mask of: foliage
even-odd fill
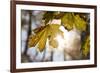
[[[74,23],[77,29],[81,31],[85,31],[86,29],[86,23],[87,25],[86,21],[85,21],[78,15],[77,15],[73,18],[75,18]]]
[[[42,26],[33,30],[33,31],[35,34],[30,35],[29,39],[28,46],[29,47],[37,46],[37,48],[41,53],[45,48],[45,47],[47,39],[51,40],[49,41],[49,45],[50,45],[54,48],[56,48],[58,45],[57,41],[53,38],[58,34],[62,35],[63,37],[63,33],[59,28],[62,24],[66,29],[70,31],[71,30],[74,28],[75,28],[81,31],[81,32],[84,31],[86,32],[87,24],[87,22],[81,17],[81,13],[78,14],[77,12],[77,14],[69,12],[48,12],[48,11],[43,15],[43,19],[45,22],[44,21],[45,25],[46,26]],[[89,35],[82,44],[83,44],[82,47],[82,52],[84,56],[88,56],[87,55],[89,52],[90,44],[89,46],[90,40],[89,36],[90,37]],[[54,19],[60,19],[61,21],[61,25],[55,24],[48,24],[49,22],[53,20]]]
[[[43,18],[45,21],[45,26],[50,20],[51,22],[54,17],[54,12],[46,12],[43,17]]]
[[[79,14],[76,14],[76,15],[73,13],[65,13],[61,12],[57,14],[57,12],[48,12],[44,14],[44,18],[43,19],[45,20],[45,24],[49,23],[48,22],[53,20],[54,19],[61,19],[61,23],[67,30],[71,30],[74,28],[72,27],[76,27],[78,30],[82,31],[85,31],[86,29],[86,24],[87,24],[85,20],[82,18],[81,18]]]
[[[74,17],[72,13],[67,13],[61,18],[62,24],[67,30],[69,30],[73,29],[74,21]]]
[[[90,47],[90,36],[88,35],[85,39],[83,44],[82,45],[82,53],[84,58],[87,57],[88,53],[89,55]]]
[[[39,51],[43,51],[45,47],[47,38],[51,39],[50,40],[50,45],[54,47],[54,48],[57,47],[57,43],[54,39],[54,37],[57,35],[55,34],[60,34],[64,33],[60,30],[59,29],[60,25],[56,24],[52,24],[50,25],[42,26],[42,29],[41,27],[34,30],[32,31],[35,31],[35,35],[32,35],[30,36],[28,46],[31,47],[36,46],[37,44]]]

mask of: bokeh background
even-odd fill
[[[90,55],[90,54],[89,52],[87,57],[83,57],[82,55],[81,48],[81,42],[83,42],[85,38],[86,35],[89,34],[90,34],[90,15],[87,13],[77,13],[75,14],[79,14],[83,19],[87,21],[88,25],[87,26],[86,32],[81,32],[81,34],[78,30],[74,29],[69,32],[69,31],[65,29],[61,29],[66,31],[65,32],[66,34],[64,35],[70,35],[66,37],[67,41],[66,40],[67,45],[69,42],[69,48],[72,47],[73,47],[73,50],[69,52],[71,52],[71,55],[70,55],[63,50],[59,49],[61,50],[58,49],[51,51],[46,48],[45,49],[43,52],[39,52],[35,49],[37,48],[35,47],[28,48],[28,40],[30,35],[35,33],[31,31],[33,30],[40,27],[44,25],[43,18],[42,20],[44,13],[47,11],[42,11],[26,10],[21,10],[21,61],[22,63],[31,62],[41,62],[56,61],[63,61],[76,60],[80,60],[89,59]],[[59,24],[60,21],[58,20],[58,23],[57,23],[57,21],[54,20],[53,23],[56,23],[58,24]],[[74,49],[78,49],[79,50],[74,50]],[[67,49],[67,51],[69,50],[71,49]],[[61,38],[57,39],[60,40],[60,39]],[[78,43],[78,44],[75,43],[79,42]],[[72,53],[77,53],[75,54]]]

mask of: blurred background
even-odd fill
[[[34,47],[28,48],[28,39],[31,34],[34,34],[34,32],[32,32],[32,30],[40,27],[44,25],[43,16],[44,15],[46,11],[39,11],[25,10],[21,10],[21,61],[22,63],[33,62],[41,62],[56,61],[61,61],[76,60],[80,60],[89,59],[90,55],[90,54],[89,52],[87,57],[83,57],[82,55],[81,48],[81,42],[83,42],[87,34],[88,36],[90,33],[90,26],[89,21],[90,23],[90,18],[88,17],[90,17],[88,13],[77,13],[75,14],[79,14],[82,18],[88,22],[88,23],[87,27],[86,32],[81,32],[81,34],[78,30],[74,29],[69,32],[70,31],[68,31],[64,28],[60,29],[63,30],[64,32],[64,29],[66,34],[64,34],[69,36],[66,36],[67,41],[65,42],[68,43],[69,43],[69,48],[71,47],[73,49],[68,49],[66,50],[67,49],[63,50],[65,49],[59,50],[60,49],[51,51],[46,48],[45,49],[43,52],[39,52],[35,49],[38,47]],[[64,52],[66,51],[70,51],[70,56],[68,52]],[[72,39],[73,40],[68,40],[68,39]],[[47,45],[46,45],[47,47],[49,46]],[[58,23],[59,25],[59,20]],[[55,23],[54,21],[53,23]],[[47,42],[48,44],[48,41]],[[76,44],[77,43],[79,44]]]

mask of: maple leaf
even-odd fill
[[[43,51],[45,48],[46,42],[48,37],[49,41],[49,45],[53,47],[53,48],[57,48],[58,44],[57,40],[53,39],[57,36],[56,35],[60,34],[59,35],[63,36],[63,32],[58,28],[62,25],[68,30],[72,30],[74,26],[75,27],[79,30],[81,31],[85,31],[86,29],[86,24],[87,24],[85,20],[81,18],[77,13],[76,15],[73,13],[66,13],[62,12],[64,13],[58,12],[48,12],[48,11],[43,15],[43,19],[45,22],[44,21],[45,25],[46,26],[42,26],[33,30],[33,31],[35,34],[34,35],[30,35],[28,45],[30,47],[37,46],[35,45],[39,46],[37,48],[40,50],[38,51]],[[55,24],[49,24],[51,23],[48,23],[54,19],[56,18],[61,20],[61,25]]]
[[[49,38],[50,42],[50,45],[55,48],[55,47],[59,46],[57,45],[57,41],[54,42],[54,39],[57,34],[63,34],[63,32],[59,29],[60,25],[56,24],[49,24],[45,26],[43,26],[32,31],[35,31],[35,34],[34,35],[30,35],[28,45],[28,47],[32,47],[37,45],[38,46],[37,49],[41,52],[45,49],[45,45],[46,45],[47,38]]]
[[[44,24],[45,22],[45,26],[50,20],[51,22],[54,17],[54,12],[50,11],[52,12],[48,12],[48,10],[43,16],[44,21],[45,20]]]
[[[49,26],[49,35],[50,33],[49,38],[50,41],[49,42],[50,46],[54,47],[52,48],[57,48],[58,47],[58,43],[56,39],[55,41],[55,37],[58,35],[62,35],[63,37],[63,32],[59,29],[60,25],[56,24],[53,24]]]
[[[74,23],[76,28],[81,31],[85,31],[86,29],[86,24],[87,24],[85,20],[83,20],[79,15],[75,15],[77,16],[74,16]]]
[[[46,28],[45,28],[41,30],[40,31],[42,32],[37,31],[39,32],[36,32],[36,33],[29,36],[28,45],[28,47],[31,47],[36,46],[36,45],[39,41],[41,37],[42,36],[43,36],[43,35],[45,32]],[[41,48],[40,47],[40,49],[41,49]],[[42,38],[43,38],[43,37],[42,37]]]
[[[68,30],[72,30],[73,29],[74,19],[74,18],[72,13],[67,13],[61,18],[61,22],[64,27]]]
[[[81,18],[78,14],[76,15],[73,13],[66,13],[61,19],[62,25],[68,30],[72,30],[74,28],[72,27],[76,27],[78,30],[82,31],[85,31],[86,29],[86,24],[87,24],[85,20]]]
[[[39,51],[43,51],[45,48],[46,43],[48,35],[48,32],[47,27],[44,32],[40,38],[38,42],[38,45]]]
[[[90,36],[87,36],[82,45],[82,53],[84,57],[87,57],[88,53],[89,55],[90,49]]]

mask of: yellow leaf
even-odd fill
[[[38,42],[38,48],[41,53],[45,48],[46,43],[48,35],[47,32],[48,32],[47,29],[47,27],[44,32],[40,38]]]
[[[28,45],[29,48],[35,46],[37,43],[39,38],[37,37],[35,36],[37,35],[31,35],[29,38],[28,42],[29,40]]]
[[[39,27],[33,30],[34,33],[37,33],[44,29],[46,26],[42,26],[40,27]]]
[[[49,39],[50,41],[49,42],[50,46],[54,47],[52,48],[57,48],[58,47],[58,43],[57,40],[53,39],[58,35],[59,35],[63,36],[63,32],[59,29],[60,25],[56,24],[52,24],[50,25],[49,26],[49,31],[48,29],[49,33],[49,37],[50,35]]]
[[[80,30],[83,31],[87,30],[86,29],[86,21],[85,21],[78,15],[76,15],[75,18],[74,22],[75,20],[75,27]]]
[[[61,21],[63,26],[68,30],[69,30],[73,29],[74,19],[74,18],[72,13],[67,13],[62,17]]]
[[[31,34],[33,35],[30,35],[28,42],[28,46],[29,48],[35,46],[38,42],[45,30],[44,31],[45,27],[44,29],[39,32],[38,31],[35,35]]]
[[[45,25],[54,18],[54,12],[50,11],[51,12],[46,11],[48,12],[45,12],[44,16],[43,14],[43,20],[44,18],[45,22],[44,21]]]
[[[90,36],[87,36],[85,41],[83,45],[82,46],[82,52],[85,57],[87,57],[88,53],[89,55],[90,49]]]
[[[57,40],[53,39],[50,39],[49,43],[53,48],[57,48],[58,47],[58,43]]]
[[[45,48],[45,47],[47,39],[48,37],[50,40],[50,45],[54,48],[55,48],[59,45],[57,45],[57,41],[56,41],[53,39],[57,36],[55,35],[61,34],[59,35],[63,35],[63,32],[59,29],[60,25],[56,24],[50,24],[48,25],[47,25],[43,27],[35,29],[36,33],[35,35],[31,35],[29,39],[28,46],[31,47],[36,46],[36,44],[38,48],[37,48],[41,53]],[[45,28],[44,29],[44,27],[45,27]],[[41,30],[41,28],[42,28],[42,29]],[[33,31],[34,31],[34,30],[33,29]]]

